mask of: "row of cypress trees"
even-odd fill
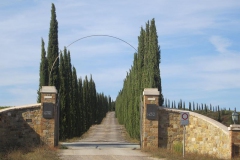
[[[111,96],[106,96],[102,93],[96,93],[96,86],[94,81],[91,75],[89,81],[86,75],[84,80],[80,77],[78,80],[76,70],[74,66],[72,68],[70,52],[65,48],[63,52],[64,53],[60,53],[60,64],[59,68],[60,76],[60,86],[59,90],[60,96],[60,139],[72,138],[73,137],[80,136],[90,128],[92,124],[99,124],[105,116],[108,111],[111,107]]]
[[[71,61],[70,51],[65,48],[59,55],[58,48],[58,23],[56,17],[56,13],[54,4],[52,4],[49,37],[48,49],[46,54],[44,41],[42,38],[41,49],[41,53],[40,74],[38,96],[37,102],[41,101],[40,87],[50,85],[55,86],[58,91],[59,95],[60,113],[60,128],[59,126],[60,139],[65,139],[80,136],[89,129],[92,124],[100,123],[105,116],[108,110],[112,110],[112,104],[110,96],[106,96],[102,93],[97,93],[95,83],[91,76],[89,80],[86,75],[85,79],[77,78],[77,72],[74,66],[72,66]]]
[[[154,19],[153,18],[149,24],[149,20],[146,24],[146,28],[144,30],[141,26],[140,36],[138,38],[138,53],[134,53],[134,59],[133,64],[126,77],[124,80],[123,88],[120,91],[116,99],[115,105],[116,115],[118,119],[119,123],[124,124],[126,129],[131,137],[136,139],[140,139],[140,128],[139,130],[140,122],[140,109],[139,105],[141,100],[139,99],[142,94],[144,88],[158,88],[160,93],[159,100],[159,105],[162,105],[164,100],[163,98],[162,91],[161,83],[160,70],[159,66],[160,64],[160,47],[158,44],[158,39],[157,32]]]

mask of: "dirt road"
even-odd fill
[[[95,125],[90,128],[88,132],[83,139],[77,141],[72,143],[62,143],[62,145],[67,146],[69,149],[60,150],[59,153],[61,159],[66,160],[127,160],[125,159],[132,160],[151,160],[156,159],[150,157],[145,153],[141,152],[139,144],[128,143],[124,139],[122,132],[124,131],[123,126],[119,125],[115,116],[115,112],[109,112],[100,125]]]

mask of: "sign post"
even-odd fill
[[[189,123],[189,112],[181,112],[180,114],[181,118],[180,116],[180,122],[182,126],[183,124],[183,159],[185,155],[185,139],[186,129],[186,125],[190,124]]]

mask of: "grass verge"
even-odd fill
[[[193,153],[186,153],[184,159],[182,153],[177,152],[168,150],[168,149],[163,148],[159,148],[157,149],[146,149],[142,150],[142,151],[147,153],[154,157],[159,158],[163,158],[167,160],[219,160],[219,159],[205,155],[200,155],[196,153],[195,154]]]
[[[51,148],[44,146],[39,146],[41,147],[27,148],[22,148],[9,150],[3,153],[0,152],[0,160],[60,160],[57,154],[57,148]]]

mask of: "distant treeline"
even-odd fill
[[[0,110],[3,109],[11,107],[14,107],[12,106],[0,106]]]
[[[169,99],[165,98],[164,103],[164,107],[171,108],[180,109],[192,111],[199,110],[204,110],[208,111],[209,110],[215,112],[213,111],[218,111],[219,109],[219,105],[217,106],[212,106],[211,104],[209,105],[202,103],[189,102],[186,107],[185,102],[186,101],[182,101],[180,98],[180,100],[176,105],[175,101],[170,101]]]
[[[190,102],[187,104],[184,103],[186,102],[180,99],[179,102],[175,103],[175,101],[170,101],[169,99],[165,98],[163,106],[164,107],[170,108],[183,110],[187,110],[200,113],[200,114],[207,115],[207,117],[209,112],[210,113],[217,112],[218,114],[217,119],[216,117],[214,118],[211,116],[208,117],[210,117],[220,122],[223,122],[222,115],[227,115],[225,114],[230,113],[234,112],[229,108],[228,109],[224,108],[220,108],[219,105],[215,106],[214,106],[211,104],[207,105],[206,103],[200,103]],[[231,114],[230,116],[230,121],[231,119]]]

